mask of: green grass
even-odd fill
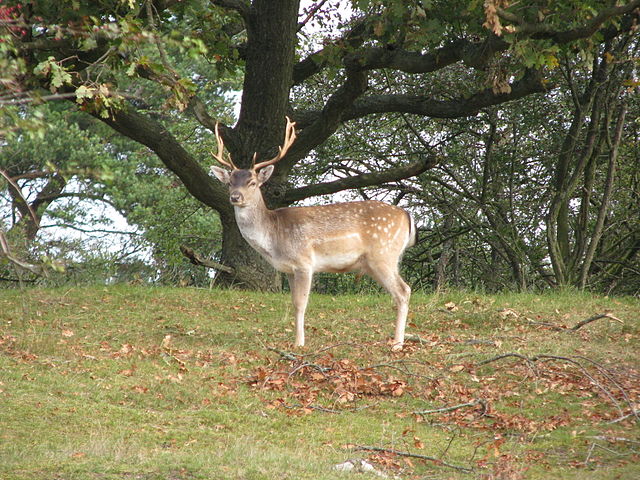
[[[640,301],[632,298],[608,298],[579,293],[481,295],[465,291],[413,296],[408,333],[419,336],[400,353],[390,352],[393,311],[386,295],[312,296],[307,315],[307,347],[294,350],[289,296],[233,291],[121,286],[82,288],[0,291],[0,478],[5,479],[333,479],[371,477],[334,471],[333,466],[349,459],[366,458],[381,471],[404,478],[571,479],[640,478],[640,430],[633,418],[610,423],[640,404]],[[425,459],[356,449],[358,445],[390,449],[436,458],[474,471],[467,473]],[[620,319],[602,318],[574,332],[554,329],[549,324],[569,327],[600,312]],[[421,416],[412,412],[456,405],[480,399],[486,404]],[[533,363],[512,355],[480,366],[479,362],[508,353],[539,359]]]

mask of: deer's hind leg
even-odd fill
[[[396,309],[396,318],[393,350],[400,350],[404,342],[406,323],[408,314],[411,289],[407,283],[402,278],[399,273],[397,264],[390,266],[388,263],[378,262],[375,264],[368,263],[367,273],[390,293],[394,301]]]

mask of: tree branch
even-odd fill
[[[192,249],[184,245],[180,245],[180,250],[185,257],[187,257],[192,264],[198,266],[202,266],[213,269],[225,272],[230,274],[234,274],[236,269],[217,262],[203,258],[199,255]]]
[[[0,255],[4,256],[8,261],[38,276],[42,275],[46,272],[40,265],[32,264],[14,256],[11,252],[8,241],[6,237],[4,232],[0,230]]]
[[[242,17],[245,22],[249,20],[251,6],[250,6],[249,2],[242,0],[210,0],[210,3],[215,6],[218,6],[225,9],[236,11]]]
[[[354,450],[362,450],[386,453],[404,457],[407,457],[430,461],[434,463],[466,473],[472,473],[474,469],[452,464],[444,461],[438,458],[434,457],[406,452],[393,449],[371,446],[356,445]]]
[[[156,153],[168,169],[177,175],[191,194],[201,202],[217,211],[220,215],[229,217],[233,216],[233,211],[229,204],[226,193],[222,185],[214,181],[193,157],[162,124],[138,112],[130,106],[123,106],[122,108],[112,111],[110,117],[102,118],[97,112],[94,116],[122,134],[146,146]]]
[[[332,59],[335,59],[336,51],[339,59],[345,55],[345,50],[351,50],[362,45],[370,28],[367,22],[360,21],[341,38],[330,43],[320,50],[309,55],[294,66],[292,75],[293,85],[299,85],[307,79],[323,70],[329,64]]]
[[[390,49],[382,47],[371,47],[346,55],[344,62],[348,68],[368,70],[386,68],[414,74],[419,73],[428,73],[436,71],[462,60],[467,64],[476,68],[482,68],[495,53],[509,49],[510,44],[496,35],[490,35],[482,43],[475,43],[462,38],[451,41],[439,48],[427,53],[414,52],[400,49]]]
[[[310,197],[325,194],[331,194],[348,189],[359,188],[397,181],[412,177],[420,174],[436,165],[437,159],[433,156],[428,156],[421,160],[410,164],[380,172],[372,172],[344,178],[330,182],[307,186],[293,189],[287,192],[284,199],[287,204]]]
[[[351,109],[347,110],[343,117],[343,121],[363,117],[371,114],[392,112],[407,113],[438,118],[458,118],[466,116],[475,115],[483,108],[519,99],[531,94],[545,92],[554,87],[544,84],[539,71],[528,70],[523,78],[511,84],[511,93],[494,93],[490,87],[467,98],[460,98],[453,100],[443,101],[416,95],[379,95],[366,97],[356,101]]]
[[[583,320],[578,323],[569,329],[572,331],[576,331],[584,326],[597,320],[602,318],[606,318],[614,320],[624,324],[621,320],[612,315],[608,313],[598,314]]]
[[[465,403],[456,405],[449,407],[445,407],[437,409],[416,411],[412,412],[414,414],[423,416],[429,414],[439,413],[443,413],[457,410],[462,408],[478,406],[478,405],[482,406],[482,417],[487,409],[487,403],[482,399],[477,399],[470,402]]]
[[[327,101],[322,111],[315,115],[313,122],[301,131],[297,139],[284,159],[277,164],[279,174],[288,172],[295,163],[306,156],[309,151],[321,144],[336,131],[343,119],[344,113],[367,88],[367,76],[366,72],[347,70],[347,77],[344,82]]]
[[[328,0],[322,0],[317,3],[317,4],[312,6],[310,10],[302,21],[298,23],[297,31],[299,31],[303,29],[306,25],[315,15],[323,6]]]
[[[565,44],[580,39],[589,37],[595,33],[607,20],[628,14],[640,7],[640,0],[635,0],[625,5],[609,7],[603,10],[582,26],[572,29],[564,31],[560,31],[554,30],[552,26],[547,24],[541,24],[523,23],[512,15],[502,10],[498,9],[498,15],[503,19],[519,24],[515,28],[516,33],[530,36],[535,39],[549,39],[559,44]]]

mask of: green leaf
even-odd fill
[[[84,100],[85,99],[89,99],[94,97],[95,95],[95,89],[82,85],[76,89],[76,101],[77,103],[82,104]]]

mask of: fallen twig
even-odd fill
[[[565,361],[574,365],[578,367],[586,377],[590,380],[592,384],[599,388],[611,401],[616,407],[620,413],[620,416],[624,414],[622,408],[611,392],[606,388],[592,376],[582,364],[577,361],[567,357],[551,355],[539,355],[533,358],[534,362],[539,359],[544,360],[550,359],[551,360],[558,360]]]
[[[422,345],[425,344],[429,344],[433,342],[430,340],[425,339],[416,334],[407,334],[405,337],[405,341],[408,342],[413,342],[418,343]]]
[[[556,331],[566,330],[566,327],[559,326],[559,325],[548,322],[541,322],[535,321],[528,319],[526,319],[528,324],[533,325],[538,325],[548,327]]]
[[[407,334],[405,337],[405,341],[410,342],[420,343],[422,345],[426,344],[430,345],[434,344],[451,345],[489,345],[493,346],[497,343],[493,340],[475,339],[470,339],[459,341],[440,341],[436,342],[431,340],[426,339],[415,334]]]
[[[535,363],[539,361],[556,360],[567,362],[575,366],[581,370],[584,376],[588,378],[593,385],[600,389],[603,393],[619,411],[621,416],[625,415],[622,408],[611,392],[606,388],[588,372],[584,365],[572,358],[568,357],[553,355],[547,355],[543,354],[530,357],[515,353],[508,353],[496,356],[478,363],[477,366],[482,366],[492,362],[507,358],[514,357],[526,361],[532,370]],[[614,381],[614,384],[623,391],[625,399],[629,399],[621,385]],[[611,378],[607,375],[604,376],[611,382]],[[637,412],[632,412],[632,414],[637,415]],[[584,360],[584,357],[576,357]],[[598,363],[590,361],[598,366]],[[631,414],[625,417],[631,416]]]
[[[440,455],[438,456],[441,458],[442,458],[447,454],[457,435],[455,431],[454,431],[453,435],[450,438],[447,445]]]
[[[486,402],[482,399],[477,399],[470,402],[449,407],[445,407],[437,409],[416,411],[412,412],[414,414],[423,416],[428,414],[441,413],[448,412],[463,408],[476,406],[481,405],[483,409],[482,414],[486,413],[487,407]]]
[[[595,315],[579,322],[568,330],[576,331],[582,327],[592,322],[602,318],[608,318],[616,321],[620,323],[624,323],[623,321],[612,315],[607,313]]]
[[[614,424],[623,421],[632,416],[636,417],[636,419],[638,418],[640,414],[640,410],[632,410],[629,414],[623,415],[618,418],[608,422],[610,424]]]
[[[325,379],[327,377],[326,373],[330,371],[332,369],[328,367],[323,367],[319,365],[313,363],[305,362],[296,367],[288,373],[289,378],[299,371],[307,367],[312,368],[324,375]]]
[[[283,351],[273,347],[265,346],[267,350],[277,353],[284,359],[291,362],[302,362],[304,355],[298,355],[294,353],[290,352]],[[312,368],[323,374],[331,370],[330,368],[321,366],[313,363],[307,362],[303,362],[298,365],[291,370],[288,375],[290,377],[299,371],[307,367]]]
[[[534,364],[534,360],[524,355],[516,353],[505,353],[507,354],[502,354],[483,361],[477,363],[477,366],[483,366],[490,363],[506,358],[514,357],[523,360],[527,362],[531,369],[535,371]]]
[[[266,346],[266,349],[273,352],[277,353],[283,358],[289,361],[297,361],[299,360],[299,356],[295,354],[290,352],[286,352],[275,348],[274,347]]]
[[[637,444],[640,444],[640,441],[623,437],[615,437],[602,435],[599,435],[595,436],[588,436],[585,438],[590,438],[592,439],[606,441],[612,443],[621,442]]]
[[[637,411],[634,410],[634,404],[627,394],[627,393],[623,386],[618,383],[611,371],[602,365],[595,361],[583,356],[578,356],[575,358],[579,358],[591,363],[599,370],[601,374],[616,386],[619,390],[631,409],[631,415],[635,415],[636,419],[640,421],[640,416]]]
[[[322,353],[331,349],[337,348],[340,347],[345,346],[364,347],[364,345],[354,342],[343,342],[335,344],[334,344],[323,347],[316,351],[305,355],[305,356],[312,357],[317,356]]]
[[[530,320],[529,321],[530,324],[539,325],[551,328],[555,331],[563,331],[574,332],[578,330],[584,326],[589,324],[595,321],[603,318],[607,318],[618,322],[623,324],[624,322],[620,319],[614,316],[609,313],[601,313],[603,314],[598,314],[583,320],[579,322],[572,327],[567,327],[547,322],[538,322]]]
[[[347,409],[338,410],[312,404],[308,405],[296,404],[283,404],[283,407],[287,409],[308,409],[325,413],[337,414],[348,413],[352,413],[371,408],[371,405],[364,405],[364,406]]]
[[[466,473],[473,473],[474,469],[449,463],[437,458],[429,456],[402,451],[386,448],[371,446],[355,445],[354,450],[359,451],[370,451],[388,453],[404,457],[416,458],[419,459],[433,462],[437,464]]]
[[[628,456],[629,454],[630,453],[625,453],[617,452],[604,446],[597,443],[593,442],[590,447],[584,462],[584,466],[588,466],[589,461],[590,462],[593,451],[596,447],[608,452],[619,457]]]

